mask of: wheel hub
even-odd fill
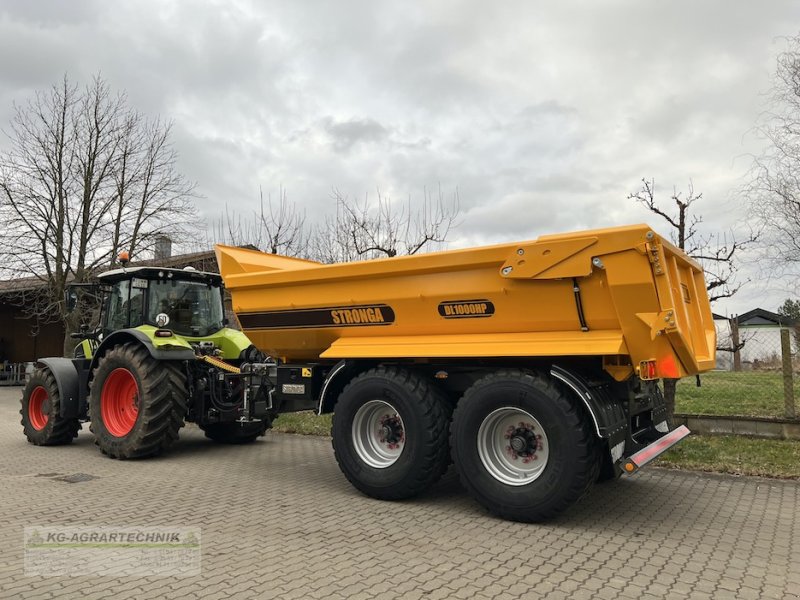
[[[372,400],[363,404],[356,412],[353,419],[352,430],[352,441],[355,452],[359,459],[372,468],[386,468],[394,464],[402,454],[405,444],[405,431],[403,422],[397,410],[390,404],[383,400]]]
[[[536,434],[534,425],[531,423],[520,422],[517,427],[511,426],[507,429],[506,437],[509,441],[506,451],[513,460],[517,460],[521,458],[524,462],[529,462],[533,460],[537,460],[536,452],[542,449],[541,434]]]
[[[28,402],[28,416],[31,426],[37,430],[41,430],[45,428],[49,420],[50,405],[49,396],[47,390],[41,386],[37,386],[31,393]]]
[[[112,436],[123,437],[130,433],[138,418],[140,401],[138,385],[132,373],[124,368],[117,368],[111,372],[103,383],[101,394],[101,417],[106,429]]]
[[[389,449],[397,448],[404,438],[402,423],[399,417],[396,414],[392,416],[384,415],[381,419],[381,426],[378,432],[378,436],[380,443],[385,444]]]
[[[524,410],[514,407],[506,407],[495,410],[486,417],[479,427],[477,444],[479,456],[488,473],[497,480],[508,485],[519,486],[532,482],[539,477],[547,465],[549,454],[547,439],[543,428],[536,418]]]

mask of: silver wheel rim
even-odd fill
[[[396,409],[390,404],[382,400],[371,400],[362,405],[355,414],[352,427],[352,440],[357,457],[370,466],[376,468],[386,468],[394,464],[403,452],[405,441],[405,431],[403,422]]]
[[[549,446],[545,432],[538,420],[526,411],[511,407],[504,407],[491,412],[483,421],[478,431],[477,442],[479,456],[486,470],[493,478],[507,485],[518,486],[525,485],[537,479],[545,469],[549,456]]]

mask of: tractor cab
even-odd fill
[[[98,277],[104,292],[104,298],[100,326],[101,332],[105,335],[120,329],[139,327],[145,325],[169,329],[177,335],[191,337],[206,337],[222,329],[225,325],[221,276],[217,274],[202,272],[191,269],[177,269],[150,267],[136,267],[105,272]]]
[[[169,329],[174,335],[191,338],[204,338],[222,331],[227,325],[224,312],[222,279],[218,274],[198,271],[191,268],[179,269],[152,267],[133,267],[108,271],[98,276],[98,283],[70,285],[66,294],[66,306],[70,312],[79,306],[86,311],[99,306],[97,324],[91,331],[87,325],[81,325],[81,332],[72,334],[73,338],[81,340],[75,350],[75,358],[90,358],[101,341],[115,331],[150,326],[157,329]]]

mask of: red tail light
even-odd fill
[[[657,378],[656,360],[647,360],[645,361],[641,361],[639,367],[639,375],[640,379],[645,380],[652,380]]]

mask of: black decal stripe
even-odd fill
[[[389,325],[395,321],[395,315],[393,309],[387,305],[359,305],[355,306],[343,306],[309,309],[301,309],[238,314],[238,319],[244,329],[268,329],[301,328],[350,327],[378,326]],[[343,318],[341,323],[334,323],[333,311],[351,311],[360,309],[379,309],[384,321],[378,322],[347,323]]]
[[[466,300],[461,300],[443,301],[438,306],[438,311],[441,316],[446,319],[481,318],[491,317],[495,312],[494,304],[489,299],[470,299]],[[446,307],[467,306],[474,306],[476,305],[485,306],[484,312],[477,313],[465,312],[461,314],[447,314]]]

